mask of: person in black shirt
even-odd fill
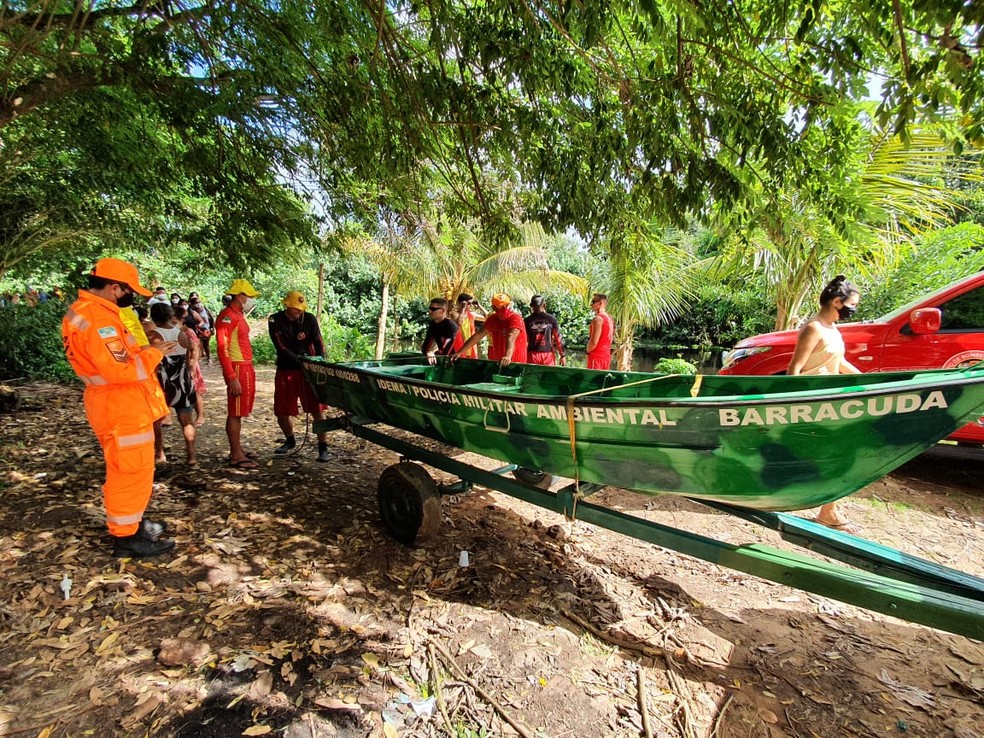
[[[560,366],[567,366],[558,322],[554,316],[546,312],[545,299],[540,295],[534,295],[531,299],[530,306],[532,311],[530,315],[524,319],[528,341],[528,364],[555,365],[554,351],[559,355],[559,362]]]
[[[324,347],[319,325],[315,316],[307,313],[307,305],[304,295],[298,291],[290,291],[283,300],[284,309],[272,314],[268,320],[269,335],[277,353],[275,381],[274,411],[278,424],[286,437],[284,443],[274,451],[274,455],[283,456],[293,450],[296,445],[292,418],[298,415],[298,404],[316,420],[323,420],[323,411],[320,403],[304,376],[298,356],[324,356]],[[319,433],[318,438],[318,462],[330,461],[327,445],[327,433]]]
[[[463,338],[458,324],[448,317],[448,301],[443,298],[435,298],[430,301],[429,310],[429,316],[430,320],[422,347],[422,351],[428,358],[431,364],[436,363],[436,355],[448,355],[461,348],[463,344]]]

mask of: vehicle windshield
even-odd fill
[[[936,296],[963,281],[971,278],[976,275],[972,275],[969,277],[961,278],[937,290],[928,297],[925,295],[920,296],[900,307],[875,319],[875,322],[889,322],[900,316],[905,314],[913,309],[918,305],[933,301]]]

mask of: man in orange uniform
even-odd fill
[[[230,464],[241,469],[253,469],[260,465],[243,450],[241,442],[242,418],[251,415],[255,394],[255,372],[252,361],[252,351],[246,314],[251,311],[258,293],[246,279],[235,279],[225,294],[231,296],[231,301],[220,313],[216,321],[216,333],[217,353],[227,387],[228,413],[226,427],[230,448]]]
[[[174,540],[163,540],[164,525],[143,518],[152,493],[154,469],[154,422],[169,411],[154,372],[163,355],[174,344],[141,348],[121,320],[120,309],[132,305],[134,292],[148,297],[152,292],[140,286],[138,272],[133,265],[117,259],[106,258],[98,261],[88,276],[88,290],[80,290],[78,299],[68,310],[62,322],[62,336],[67,358],[73,369],[85,384],[84,401],[87,418],[104,452],[106,472],[103,494],[109,532],[114,540],[114,556],[139,558],[159,555],[174,548]]]

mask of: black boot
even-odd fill
[[[331,457],[328,451],[328,444],[325,442],[318,442],[318,454],[317,461],[322,463],[330,461]]]
[[[162,539],[151,539],[142,524],[134,535],[119,537],[114,537],[113,555],[119,558],[146,558],[160,555],[169,552],[174,549],[176,543],[172,540]]]
[[[296,445],[296,440],[294,434],[286,437],[285,441],[281,446],[274,450],[274,455],[279,456],[286,455],[294,449]]]

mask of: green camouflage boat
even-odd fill
[[[614,485],[638,492],[676,494],[755,509],[779,511],[809,508],[841,498],[875,481],[984,412],[984,364],[960,371],[933,371],[824,376],[713,376],[671,375],[520,365],[500,369],[499,364],[478,359],[429,365],[423,356],[336,364],[313,358],[304,359],[305,373],[321,401],[365,419],[377,421],[518,466],[584,482]]]

